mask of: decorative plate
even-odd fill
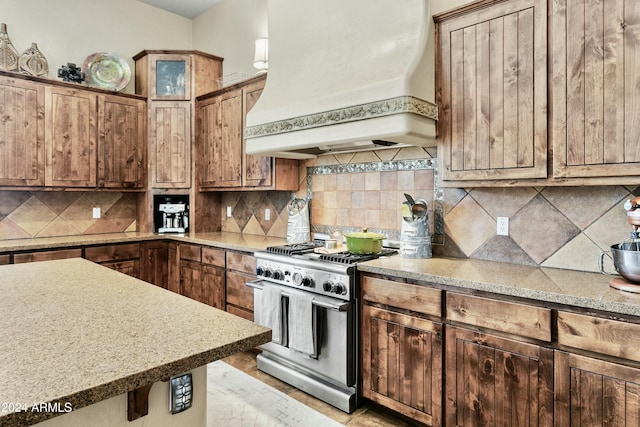
[[[90,55],[85,59],[82,70],[85,73],[87,85],[103,89],[119,91],[125,88],[131,78],[131,71],[129,65],[123,58],[116,54],[105,52],[98,52]]]

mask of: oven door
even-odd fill
[[[315,376],[327,379],[340,385],[349,387],[355,386],[356,378],[356,341],[357,301],[347,301],[314,294],[314,309],[319,311],[317,319],[322,319],[316,331],[321,343],[317,347],[317,358],[292,350],[285,346],[273,342],[260,346],[267,358],[270,353],[294,368]],[[266,286],[274,286],[280,288],[285,300],[290,288],[259,279],[246,284],[254,289],[254,321],[260,324],[262,309],[262,289]],[[283,317],[288,320],[287,305],[283,300]]]

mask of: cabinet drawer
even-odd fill
[[[14,254],[14,263],[16,264],[20,263],[53,260],[82,257],[82,251],[79,247],[75,249],[57,250],[51,251],[47,251],[28,253]]]
[[[480,297],[447,292],[446,301],[446,315],[447,319],[464,323],[475,326],[489,328],[494,330],[531,338],[551,342],[551,309],[532,306],[523,304],[496,300]]]
[[[232,305],[228,305],[227,304],[226,309],[227,312],[243,318],[252,321],[254,320],[254,316],[252,311],[249,311]]]
[[[181,244],[179,246],[180,259],[184,260],[188,260],[197,262],[201,262],[201,247],[197,245]]]
[[[440,290],[417,285],[403,283],[382,279],[365,276],[362,280],[362,297],[364,301],[374,302],[386,305],[441,317],[442,311],[442,291]]]
[[[225,251],[221,249],[208,247],[202,247],[202,263],[208,264],[220,267],[225,267]]]
[[[10,255],[6,254],[8,255],[0,255],[0,265],[5,265],[10,264]]]
[[[91,261],[99,263],[102,262],[133,259],[140,259],[140,243],[133,243],[135,244],[112,245],[93,247],[89,247],[85,249],[85,258]]]
[[[227,271],[226,276],[226,300],[227,304],[231,304],[248,310],[253,311],[254,307],[254,302],[253,289],[247,286],[246,283],[256,278],[255,276],[242,273]]]
[[[640,324],[636,324],[559,311],[558,316],[558,344],[612,356],[640,362],[640,354],[634,344],[640,341]]]
[[[255,274],[256,270],[256,259],[251,255],[241,253],[233,252],[226,252],[226,267],[228,270],[232,270],[244,272],[250,274]]]

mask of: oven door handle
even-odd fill
[[[350,302],[347,302],[339,304],[334,304],[330,303],[320,300],[315,299],[311,302],[316,306],[329,309],[336,311],[343,312],[348,311],[351,304]],[[246,287],[247,286],[254,289],[261,290],[265,287],[258,284],[264,281],[261,279],[257,279],[246,283]],[[287,297],[291,294],[283,290],[282,295]]]

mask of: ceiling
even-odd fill
[[[138,0],[144,3],[157,7],[190,19],[194,18],[203,12],[209,9],[216,4],[223,0]]]

